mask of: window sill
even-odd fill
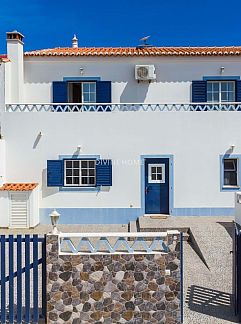
[[[95,191],[100,191],[100,187],[99,186],[95,187],[85,186],[72,186],[74,187],[69,186],[65,186],[63,187],[59,187],[59,191],[71,191],[69,192],[81,191],[88,192],[93,191],[97,192]]]
[[[222,191],[236,191],[240,190],[240,186],[223,186],[222,189]]]

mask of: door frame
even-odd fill
[[[147,159],[156,158],[156,159],[160,158],[164,158],[169,159],[169,214],[172,215],[173,213],[173,205],[174,197],[173,182],[174,178],[173,177],[173,167],[174,162],[173,155],[161,155],[155,154],[157,155],[142,155],[140,156],[141,166],[141,211],[144,216],[145,212],[145,160]]]

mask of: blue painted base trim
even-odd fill
[[[141,208],[56,208],[59,213],[61,214],[60,219],[60,224],[126,224],[137,219],[137,217],[143,216],[145,214]],[[234,216],[234,208],[173,208],[171,215],[174,216]],[[40,208],[40,224],[50,224],[50,220],[49,215],[53,210],[55,208]]]
[[[235,209],[233,208],[173,208],[172,212],[172,216],[234,216]]]
[[[134,220],[138,217],[142,215],[141,208],[57,208],[56,206],[57,211],[61,214],[60,219],[60,224],[126,224]],[[55,208],[40,208],[40,224],[50,224],[50,219],[49,215],[53,210]]]

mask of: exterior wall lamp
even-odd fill
[[[82,150],[82,145],[78,145],[77,147],[77,151],[79,154]]]
[[[55,208],[49,215],[51,220],[51,223],[53,228],[51,234],[52,234],[56,235],[60,233],[57,228],[57,224],[60,217],[60,215],[56,210]]]

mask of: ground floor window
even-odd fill
[[[224,181],[223,182],[224,187],[235,187],[239,186],[238,170],[239,166],[238,159],[236,158],[225,158],[223,161],[223,173],[224,171],[223,177]]]
[[[95,186],[96,182],[96,161],[94,160],[65,160],[64,163],[64,178],[65,186]]]

